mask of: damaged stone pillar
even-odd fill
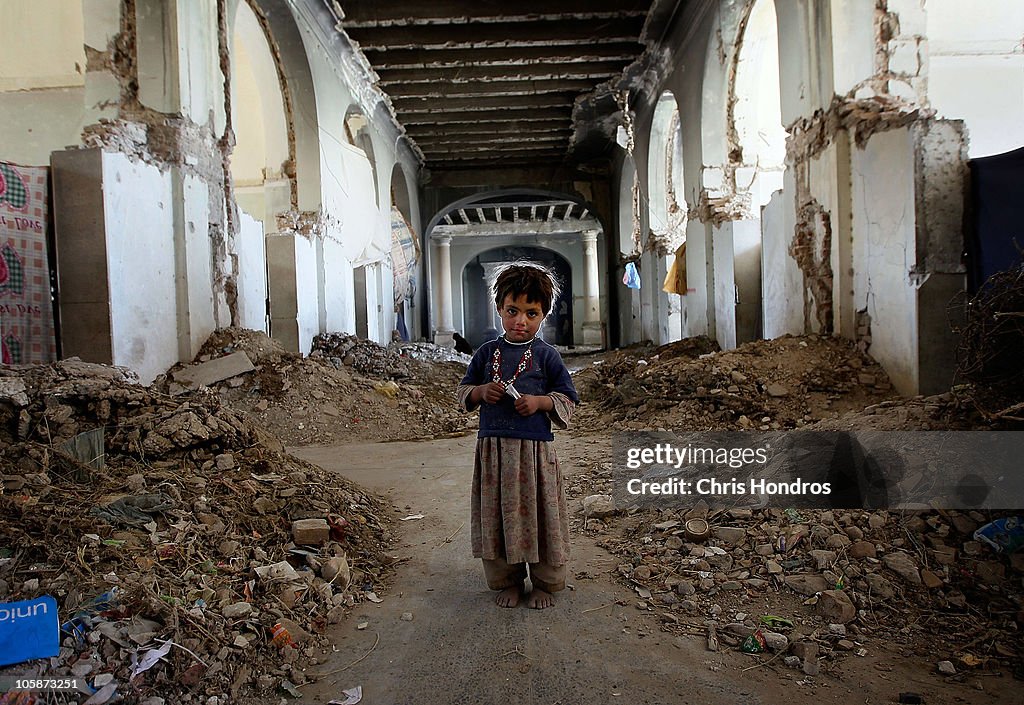
[[[589,230],[582,233],[582,239],[584,255],[584,306],[583,341],[584,345],[591,345],[604,346],[604,325],[600,319],[600,298],[599,269],[597,251],[597,240],[598,232],[594,230]]]
[[[451,235],[437,235],[432,238],[435,244],[437,268],[436,272],[435,307],[439,317],[437,328],[434,333],[434,344],[453,348],[454,342],[453,335],[454,331],[453,326],[451,255],[450,251]]]
[[[872,136],[864,146],[852,152],[853,187],[852,191],[854,303],[870,320],[868,353],[882,364],[897,389],[905,395],[938,393],[949,389],[955,364],[956,338],[950,327],[946,313],[950,300],[965,287],[965,273],[959,257],[963,246],[963,218],[967,180],[966,141],[962,122],[928,119]]]

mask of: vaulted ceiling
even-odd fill
[[[643,70],[641,58],[655,33],[651,26],[664,24],[658,0],[434,0],[393,2],[382,0],[344,0],[332,3],[340,28],[363,53],[379,78],[379,86],[391,99],[397,118],[424,157],[425,166],[433,173],[500,168],[509,169],[584,163],[608,146],[608,128],[600,142],[588,139],[602,120],[619,109],[614,96],[631,72]]]

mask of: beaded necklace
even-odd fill
[[[500,349],[500,345],[496,346],[492,358],[492,376],[493,382],[501,384],[506,388],[512,386],[520,374],[530,366],[532,359],[532,345],[528,344],[520,359],[514,374],[508,381],[503,381],[501,377],[501,366],[502,358]]]

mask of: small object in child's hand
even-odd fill
[[[514,399],[518,400],[521,396],[519,392],[515,388],[512,384],[508,384],[505,388],[505,392]]]

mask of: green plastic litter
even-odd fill
[[[760,618],[761,622],[770,626],[774,627],[785,626],[783,627],[793,628],[794,624],[791,620],[773,615],[765,615]]]

